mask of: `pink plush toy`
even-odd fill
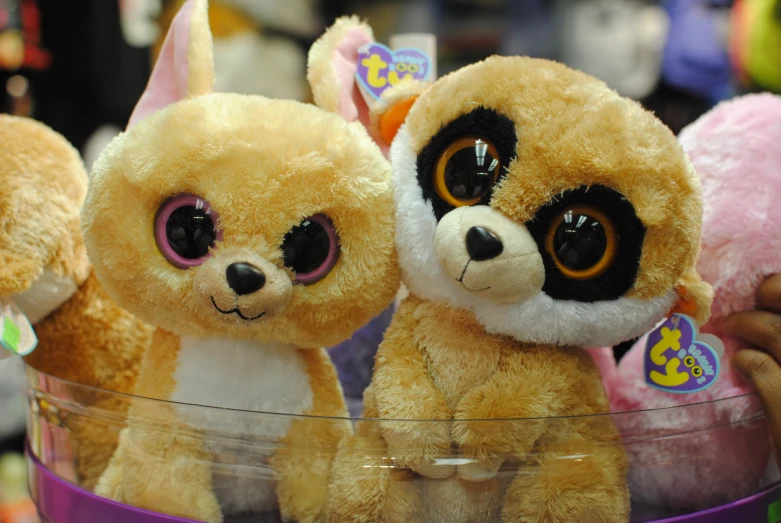
[[[697,268],[703,278],[712,285],[715,293],[711,319],[700,331],[718,336],[725,345],[721,375],[712,387],[694,394],[680,395],[654,389],[645,384],[643,367],[646,338],[642,337],[616,366],[611,349],[596,349],[593,355],[602,372],[613,413],[693,404],[743,395],[753,390],[731,367],[732,356],[742,347],[741,341],[723,334],[719,327],[730,313],[754,308],[754,290],[766,276],[781,272],[781,97],[767,94],[745,96],[722,103],[681,132],[680,140],[701,177],[704,203],[702,250]],[[746,423],[747,413],[757,408],[757,398],[750,397],[707,405],[697,405],[683,409],[615,417],[625,439],[632,463],[630,482],[634,503],[645,503],[666,508],[696,510],[725,503],[748,495],[756,488],[771,461],[768,437],[761,423]],[[663,429],[691,429],[691,433],[673,438],[642,441],[644,435],[651,436],[651,425],[657,436]]]

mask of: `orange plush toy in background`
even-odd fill
[[[342,443],[334,465],[329,517],[332,522],[621,522],[628,521],[627,459],[610,417],[568,418],[609,412],[599,372],[584,347],[618,343],[644,333],[681,304],[701,322],[708,317],[712,292],[695,271],[703,208],[697,176],[673,134],[654,116],[594,78],[550,61],[518,57],[494,57],[444,76],[429,87],[407,82],[387,91],[371,111],[380,136],[394,137],[391,148],[396,222],[396,242],[403,280],[410,293],[397,312],[378,351],[371,387],[365,392],[365,417],[381,421],[365,421]],[[362,48],[371,41],[371,32],[361,24],[339,21],[316,45],[319,55],[333,57],[331,76],[347,101],[354,90]],[[408,112],[399,129],[395,107]]]
[[[87,248],[98,278],[114,299],[157,327],[139,376],[136,395],[171,403],[134,401],[119,447],[95,491],[111,499],[158,512],[210,522],[243,513],[257,514],[278,509],[286,521],[321,522],[327,501],[331,463],[339,441],[352,431],[337,375],[324,347],[339,343],[390,305],[400,284],[393,242],[393,208],[389,164],[361,124],[339,106],[327,110],[300,102],[213,91],[215,69],[207,1],[191,0],[185,3],[173,22],[148,85],[125,132],[110,143],[96,163],[82,216]],[[195,412],[185,404],[213,407]],[[337,89],[323,82],[322,90]]]
[[[0,116],[0,141],[3,145],[0,166],[0,268],[0,301],[3,305],[14,303],[27,317],[34,327],[38,340],[38,347],[24,359],[26,363],[41,372],[83,385],[124,393],[132,392],[142,356],[151,338],[151,329],[114,304],[106,295],[92,273],[80,231],[79,213],[86,190],[88,178],[78,152],[61,136],[41,123],[22,117]],[[87,490],[93,487],[116,447],[117,433],[100,426],[87,426],[74,417],[69,427],[77,465],[77,479]],[[127,410],[119,404],[105,406],[120,416]]]

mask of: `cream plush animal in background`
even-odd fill
[[[158,327],[141,369],[136,394],[179,404],[136,401],[131,408],[129,426],[96,492],[114,500],[173,515],[216,523],[231,514],[264,512],[278,507],[285,521],[314,522],[322,519],[328,496],[330,466],[339,441],[352,430],[348,421],[285,417],[189,408],[184,403],[222,408],[317,416],[347,416],[337,375],[324,348],[340,342],[391,304],[399,284],[393,241],[393,214],[389,164],[355,117],[338,104],[324,109],[294,101],[212,92],[214,69],[206,0],[187,1],[175,18],[145,93],[136,108],[128,129],[108,146],[96,163],[83,214],[87,249],[99,280],[117,301]],[[338,98],[337,85],[320,85]],[[261,473],[260,463],[269,463],[268,476]]]
[[[0,301],[14,301],[33,324],[39,345],[24,361],[34,369],[61,379],[92,387],[123,393],[132,393],[142,356],[151,339],[151,328],[116,306],[106,294],[96,279],[88,260],[80,228],[79,213],[86,191],[88,178],[78,152],[60,135],[41,123],[27,118],[4,115],[0,118],[0,139],[2,155],[0,168]],[[66,427],[70,433],[78,482],[91,491],[116,448],[117,434],[108,427],[87,423],[75,416],[70,418]],[[92,405],[96,398],[84,398],[85,405],[112,410],[119,420],[128,411],[125,403],[104,397],[96,399],[102,404]]]
[[[372,385],[365,395],[365,416],[386,421],[366,421],[342,443],[334,467],[329,516],[332,522],[626,522],[630,516],[626,457],[610,417],[577,418],[609,411],[597,366],[583,348],[616,343],[643,333],[680,305],[702,321],[708,317],[711,293],[694,268],[699,247],[702,206],[697,176],[671,131],[633,101],[619,96],[602,82],[557,63],[522,57],[493,57],[445,76],[426,89],[407,84],[388,92],[372,112],[375,129],[399,129],[391,145],[396,223],[396,242],[404,283],[411,293],[398,310],[377,355]],[[319,41],[319,55],[333,56],[332,78],[340,82],[344,100],[354,91],[357,50],[372,39],[364,25],[340,21]]]
[[[214,90],[218,92],[230,92],[304,101],[309,100],[309,91],[306,80],[306,51],[298,44],[286,38],[264,33],[262,25],[266,12],[256,13],[252,5],[245,5],[235,0],[211,0],[209,7],[209,18],[212,35],[215,70]],[[165,35],[175,15],[185,2],[184,0],[170,0],[166,4],[160,19],[161,35]],[[162,36],[153,47],[152,59],[156,61],[163,43]]]

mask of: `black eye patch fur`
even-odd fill
[[[625,294],[634,284],[639,268],[645,231],[644,226],[637,216],[631,203],[619,192],[603,186],[590,186],[571,190],[542,207],[526,225],[537,244],[543,259],[545,270],[545,280],[543,291],[553,299],[592,302],[617,299]],[[611,220],[617,232],[618,238],[618,249],[616,258],[608,270],[600,276],[591,280],[578,280],[567,277],[559,269],[550,254],[546,251],[545,242],[551,222],[568,207],[581,204],[592,205],[601,209]]]
[[[469,113],[462,115],[443,127],[435,134],[417,157],[417,174],[418,182],[422,190],[424,199],[432,202],[433,210],[438,221],[455,207],[440,198],[434,187],[434,174],[439,156],[451,143],[461,137],[475,135],[491,141],[495,146],[500,156],[501,166],[500,180],[515,155],[518,140],[513,121],[492,109],[479,107]],[[492,191],[488,191],[477,205],[486,205],[490,202]]]

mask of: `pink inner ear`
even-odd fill
[[[130,127],[150,114],[158,111],[169,105],[181,100],[186,96],[188,79],[188,56],[190,36],[190,21],[194,6],[193,0],[188,0],[177,14],[170,28],[146,88],[135,108],[130,118],[128,125]]]
[[[334,51],[333,58],[333,68],[339,87],[339,96],[338,113],[349,122],[360,120],[366,127],[369,123],[368,107],[363,98],[355,78],[358,65],[358,51],[360,47],[373,42],[372,37],[359,27],[351,27],[344,38]]]

